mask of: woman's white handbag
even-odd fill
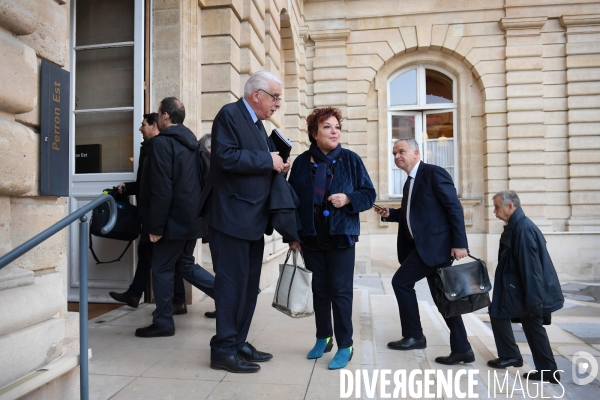
[[[280,273],[272,305],[276,309],[293,318],[298,318],[311,316],[314,314],[311,284],[312,284],[312,272],[297,265],[297,258],[298,250],[289,250],[286,257],[284,264],[280,264]],[[293,265],[287,264],[291,254],[293,254]]]

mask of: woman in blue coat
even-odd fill
[[[353,356],[352,306],[355,245],[360,234],[359,213],[371,208],[377,195],[361,158],[355,153],[342,147],[340,143],[342,114],[338,108],[316,108],[307,118],[308,136],[311,144],[309,149],[297,157],[290,172],[289,182],[300,198],[299,214],[302,228],[299,232],[300,242],[290,242],[290,249],[302,249],[307,270],[313,271],[312,286],[316,325],[316,344],[306,357],[310,359],[319,358],[333,347],[333,333],[339,350],[329,365],[330,369],[344,368]],[[333,310],[333,325],[330,319]]]

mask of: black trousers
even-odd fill
[[[153,243],[149,242],[144,243],[140,240],[138,247],[138,261],[133,280],[127,292],[134,297],[141,298],[142,295],[146,288],[146,284],[150,276],[153,250]],[[174,302],[178,304],[185,303],[186,299],[185,287],[181,275],[176,272],[174,282]]]
[[[332,337],[334,332],[338,348],[344,348],[352,346],[353,327],[352,321],[353,283],[355,258],[355,245],[344,249],[318,250],[302,249],[307,269],[313,272],[312,282],[313,304],[315,313],[316,333],[316,338],[325,338]],[[333,310],[333,327],[331,316]]]
[[[528,316],[520,318],[523,329],[529,346],[531,350],[536,370],[540,371],[545,370],[556,371],[557,367],[546,331],[543,325],[543,318],[540,314],[539,316]],[[518,358],[522,356],[516,343],[511,323],[509,318],[497,318],[491,317],[490,319],[499,358]]]
[[[214,296],[216,308],[216,335],[210,340],[211,350],[211,360],[221,360],[233,355],[244,346],[255,309],[257,300],[264,248],[264,236],[255,241],[239,239],[209,227],[210,246],[213,263],[216,271]]]
[[[404,260],[392,279],[392,284],[398,304],[403,337],[408,338],[419,338],[424,337],[420,319],[420,316],[416,294],[414,289],[415,283],[426,277],[433,297],[434,294],[434,274],[437,268],[448,265],[429,266],[424,263],[420,257],[416,249],[413,249],[409,256]],[[450,330],[450,346],[452,352],[465,352],[471,350],[471,346],[468,341],[465,327],[460,315],[449,318],[444,318],[446,324]]]
[[[214,299],[214,277],[205,270],[195,263],[193,253],[197,240],[175,240],[162,238],[157,242],[153,244],[153,255],[151,265],[153,276],[153,288],[156,305],[156,309],[153,315],[153,324],[162,327],[174,327],[173,314],[174,278],[176,272],[193,285]]]

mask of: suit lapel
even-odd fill
[[[241,111],[246,121],[249,130],[253,135],[257,141],[257,142],[262,150],[268,151],[268,148],[266,147],[266,143],[262,136],[265,135],[261,132],[253,121],[251,116],[246,107],[242,99],[239,99],[237,104]]]
[[[415,196],[417,195],[420,184],[422,180],[422,175],[423,177],[425,167],[425,163],[421,161],[414,180],[412,192],[411,197],[412,203],[414,203]]]

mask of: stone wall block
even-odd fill
[[[240,48],[240,73],[246,74],[250,75],[259,70],[263,69],[263,66],[252,51],[248,48]],[[243,91],[240,91],[240,97]]]
[[[222,92],[220,93],[202,93],[201,97],[202,101],[202,105],[201,109],[202,113],[202,121],[212,121],[219,111],[224,105],[239,100],[230,92]]]
[[[276,70],[271,72],[279,71],[281,68],[281,63],[282,59],[281,54],[278,47],[273,40],[273,38],[267,33],[265,44],[265,52],[267,56],[271,59],[275,66]]]
[[[239,45],[240,41],[240,31],[241,27],[240,21],[231,8],[220,8],[218,9],[208,9],[202,11],[202,19],[201,34],[203,38],[209,36],[215,36],[230,35]]]
[[[347,68],[371,68],[375,71],[379,70],[379,68],[385,63],[378,55],[374,54],[370,54],[368,55],[356,55],[352,56],[352,55],[347,56]]]
[[[569,135],[574,136],[598,135],[598,124],[593,122],[586,123],[569,123]]]
[[[37,197],[33,198],[12,197],[11,202],[11,233],[13,246],[17,247],[32,237],[34,233],[40,232],[66,216],[66,198]],[[57,268],[64,264],[67,253],[66,239],[67,233],[63,230],[45,241],[15,261],[15,265],[28,270],[36,271]]]
[[[520,57],[518,58],[508,58],[506,61],[506,69],[510,71],[521,71],[536,70],[540,70],[544,67],[543,59],[539,57]]]
[[[569,56],[580,55],[596,55],[600,53],[600,41],[587,41],[585,42],[575,43],[571,42],[566,44],[566,52]]]
[[[506,58],[520,58],[524,57],[541,58],[543,49],[541,45],[533,45],[527,44],[529,45],[520,45],[518,46],[510,45],[506,47]]]
[[[540,124],[544,122],[544,111],[509,111],[507,114],[507,120],[509,125],[516,124]]]
[[[202,65],[202,73],[203,91],[204,93],[211,92],[226,92],[233,88],[240,87],[240,74],[229,64],[214,64],[212,65]]]
[[[486,74],[481,76],[480,79],[482,85],[487,88],[494,87],[505,87],[506,85],[506,74],[501,73],[503,74]]]
[[[544,77],[542,71],[538,70],[533,70],[529,71],[508,71],[506,74],[506,83],[509,85],[534,84],[544,82]]]
[[[0,58],[4,60],[11,60],[11,62],[4,62],[0,64],[0,86],[2,89],[0,92],[0,110],[15,114],[28,112],[33,110],[34,106],[37,102],[38,88],[39,83],[38,76],[38,66],[35,52],[29,47],[9,34],[0,31]]]
[[[569,160],[571,164],[598,163],[600,163],[600,151],[596,149],[592,150],[571,150],[569,153]]]
[[[565,49],[566,48],[564,44],[549,44],[543,46],[543,57],[565,57],[566,54]]]
[[[571,150],[583,150],[600,149],[600,136],[573,136],[568,138],[568,142],[569,144],[568,148]],[[600,132],[597,133],[600,134]]]
[[[349,79],[351,74],[354,76],[354,80],[359,80],[356,75],[362,76],[366,75],[365,72],[369,72],[370,78],[374,77],[375,72],[371,69],[361,68],[345,69],[347,68],[321,68],[313,71],[313,77],[314,81],[331,80],[342,80]],[[368,77],[363,80],[370,80]]]
[[[432,34],[432,26],[427,24],[420,24],[416,26],[416,31],[418,47],[421,50],[428,50],[431,44]]]
[[[36,25],[38,12],[36,8],[38,1],[34,0],[5,0],[0,3],[0,25],[16,35],[25,35],[33,33],[36,29]]]
[[[507,110],[507,101],[505,100],[489,100],[484,102],[484,109],[485,113],[505,113]]]
[[[203,37],[201,42],[202,44],[202,65],[213,64],[218,64],[229,63],[239,71],[240,65],[240,50],[238,45],[231,36],[213,36],[211,37]]]
[[[544,165],[511,165],[508,169],[510,179],[522,179],[541,178],[545,178],[547,172]],[[510,154],[515,154],[514,152]]]
[[[557,84],[553,85],[544,85],[543,92],[543,94],[544,98],[559,97],[566,98],[567,96],[567,85],[565,84]]]
[[[508,98],[523,97],[539,97],[543,96],[544,90],[544,86],[538,83],[533,84],[512,84],[506,87],[506,95]]]
[[[494,87],[490,88],[484,88],[482,91],[484,100],[499,100],[497,99],[505,100],[507,97],[507,88],[505,87]]]
[[[508,155],[505,153],[488,153],[484,159],[484,167],[493,167],[500,166],[498,167],[506,166],[508,161]]]
[[[235,15],[241,19],[244,12],[244,4],[247,0],[199,0],[203,2],[203,7],[207,8],[206,10],[202,10],[202,13],[209,11],[214,8],[226,9],[230,9]],[[261,8],[263,16],[264,14],[264,4],[261,4],[261,2],[257,2]]]
[[[343,80],[339,80],[335,81],[329,80],[331,81],[318,81],[314,83],[314,93],[317,94],[332,93],[343,92],[347,92],[348,86],[348,82]]]
[[[369,90],[371,86],[371,83],[367,81],[348,81],[348,93],[369,93]]]
[[[544,123],[548,125],[564,125],[568,123],[567,115],[567,111],[546,111],[544,114]]]
[[[253,27],[260,39],[264,42],[265,26],[265,19],[264,8],[262,11],[262,15],[260,11],[252,1],[244,1],[243,4],[243,8],[242,21],[250,23]]]
[[[544,151],[546,148],[544,140],[540,140],[540,138],[511,138],[508,142],[508,152],[524,152],[528,151],[532,152],[539,151]]]
[[[600,54],[593,54],[591,55],[569,55],[566,59],[566,68],[583,68],[596,67],[600,66]]]
[[[240,47],[246,47],[250,49],[261,64],[264,65],[265,61],[265,49],[263,43],[250,24],[246,22],[242,22],[240,29]]]
[[[315,94],[314,99],[314,107],[328,107],[326,106],[334,107],[338,107],[343,106],[350,105],[348,99],[352,96],[360,96],[365,97],[362,95],[348,95],[347,93],[343,93],[338,93]]]
[[[568,103],[567,98],[549,98],[545,97],[543,100],[543,109],[546,111],[564,111],[568,109]]]
[[[417,50],[418,46],[417,34],[414,26],[409,26],[405,27],[400,27],[400,32],[404,43],[406,48],[406,52]]]
[[[594,164],[596,165],[588,164],[571,164],[569,167],[569,177],[593,177],[597,178],[600,174],[600,164]]]
[[[566,69],[565,62],[565,58],[563,57],[553,57],[551,58],[543,58],[543,70],[546,71],[562,71]]]
[[[484,147],[483,152],[484,154],[499,153],[503,154],[507,154],[508,150],[508,140],[486,140],[483,144]]]
[[[543,109],[545,104],[543,98],[533,97],[526,98],[512,98],[508,99],[506,103],[508,111],[537,111]]]
[[[539,124],[515,124],[508,126],[507,130],[508,136],[511,140],[514,138],[544,138],[546,131],[546,126]]]
[[[363,43],[351,44],[347,44],[345,53],[349,55],[359,55],[376,54],[380,56],[384,60],[391,59],[394,55],[394,53],[390,47],[388,42],[380,42]]]
[[[433,25],[431,29],[431,33],[430,48],[434,50],[439,50],[443,47],[445,39],[448,29],[448,25]]]
[[[600,191],[600,179],[596,179],[589,177],[584,178],[570,178],[570,187],[572,191]]]
[[[401,40],[401,36],[399,30],[396,28],[380,28],[382,29],[368,30],[352,30],[349,35],[346,41],[349,44],[355,43],[376,42],[381,41],[383,37],[388,40]]]
[[[596,108],[596,109],[600,108],[600,95],[590,95],[588,96],[570,96],[568,99],[568,107],[565,107],[565,109],[583,109]]]
[[[593,68],[587,68],[571,69],[567,70],[567,80],[570,84],[570,82],[579,82],[596,81],[600,81],[600,68],[597,67]]]
[[[0,327],[0,336],[8,334],[38,323],[48,320],[59,312],[65,300],[63,293],[53,285],[36,285],[18,287],[6,290],[0,290],[0,304],[4,304],[0,311],[0,317],[3,323]],[[20,309],[18,313],[13,312],[16,309]],[[23,304],[27,304],[27,307],[22,307]]]
[[[568,96],[589,95],[600,94],[600,82],[569,82],[567,89]]]
[[[0,118],[0,196],[18,196],[34,190],[37,185],[38,172],[39,144],[39,135],[35,135],[31,130],[20,124],[15,122]]]
[[[35,32],[24,36],[20,36],[20,40],[34,49],[38,56],[51,61],[61,66],[66,66],[68,57],[67,51],[69,19],[68,18],[69,4],[65,4],[59,5],[55,0],[39,0],[36,2],[37,24]]]
[[[598,109],[574,109],[568,111],[568,119],[569,123],[593,122],[600,122],[600,113]]]
[[[44,322],[36,324],[27,328],[6,335],[0,336],[0,359],[5,360],[11,360],[11,362],[6,362],[0,363],[0,387],[19,378],[31,372],[35,369],[43,366],[60,356],[62,350],[61,343],[64,337],[64,319],[53,318]]]
[[[510,166],[515,166],[536,165],[545,164],[546,160],[545,153],[542,153],[534,151],[517,151],[515,152],[509,152],[508,161]],[[510,147],[510,140],[509,145]]]
[[[318,57],[313,58],[313,66],[315,69],[320,68],[324,68],[345,67],[347,64],[347,59],[345,55],[336,55],[338,56]]]

